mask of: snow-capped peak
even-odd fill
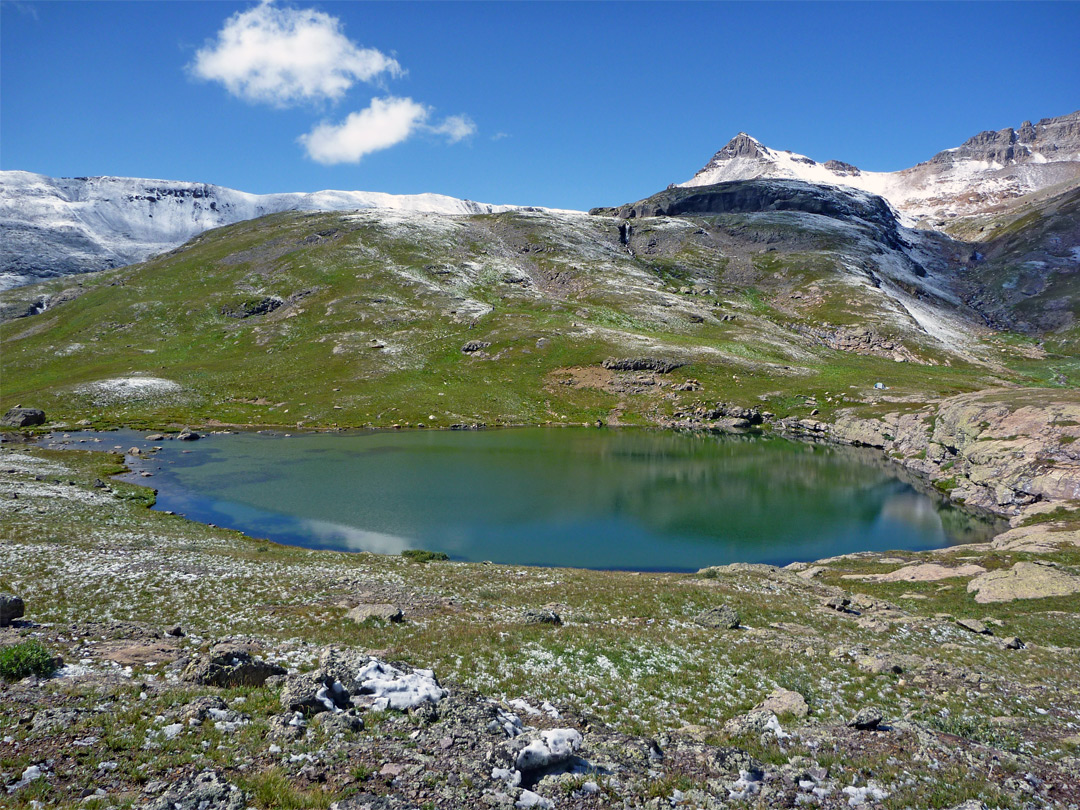
[[[1065,116],[1043,119],[1034,124],[1025,120],[1019,130],[986,131],[909,169],[892,172],[869,172],[837,160],[821,162],[795,152],[770,149],[742,131],[711,158],[690,180],[677,185],[691,187],[762,178],[788,178],[817,184],[852,187],[884,197],[899,211],[915,219],[953,217],[987,210],[1003,201],[1064,182],[1080,179],[1080,111]]]

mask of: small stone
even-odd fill
[[[0,593],[0,627],[10,625],[14,620],[24,616],[25,608],[24,602],[22,598],[13,594],[7,593]]]
[[[540,609],[528,608],[523,613],[523,620],[525,624],[548,624],[557,626],[562,625],[562,620],[558,613],[549,609]]]
[[[976,634],[993,635],[992,631],[981,621],[973,619],[956,619],[957,626],[968,631]]]
[[[726,605],[706,609],[695,617],[694,622],[704,627],[715,629],[737,629],[740,625],[740,617],[734,609]]]
[[[872,730],[877,729],[883,719],[882,714],[878,709],[871,707],[865,707],[857,712],[855,716],[847,723],[848,726],[859,730]]]
[[[854,612],[850,610],[851,600],[845,596],[834,596],[826,599],[822,602],[823,606],[841,612]]]

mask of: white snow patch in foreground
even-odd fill
[[[380,711],[390,708],[400,710],[407,710],[418,706],[425,702],[437,703],[447,695],[446,691],[440,687],[432,671],[419,669],[407,674],[386,663],[371,658],[367,665],[361,669],[357,676],[357,680],[364,691],[374,697],[373,709]]]

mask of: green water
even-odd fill
[[[396,553],[412,547],[445,552],[455,559],[554,566],[654,570],[688,570],[735,561],[785,563],[865,550],[922,549],[986,539],[995,527],[917,491],[876,454],[772,438],[585,429],[516,429],[473,432],[416,431],[274,437],[256,434],[213,435],[193,443],[165,442],[163,451],[142,464],[155,478],[133,479],[159,488],[157,507],[278,541],[307,547]]]

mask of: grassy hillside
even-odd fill
[[[108,424],[220,423],[316,427],[405,424],[443,427],[459,423],[657,422],[697,402],[759,404],[778,414],[822,412],[844,402],[873,404],[881,397],[922,400],[1002,383],[1062,385],[1080,383],[1080,362],[1046,355],[1031,339],[977,329],[906,285],[894,270],[907,259],[877,242],[867,223],[793,211],[636,220],[628,238],[615,218],[528,212],[456,217],[381,212],[280,214],[208,232],[183,248],[139,265],[12,291],[5,302],[8,312],[47,301],[45,312],[0,326],[3,378],[0,406],[41,406],[55,419]],[[611,357],[661,359],[684,365],[666,374],[605,369],[601,363]],[[944,247],[932,261],[947,268]]]

